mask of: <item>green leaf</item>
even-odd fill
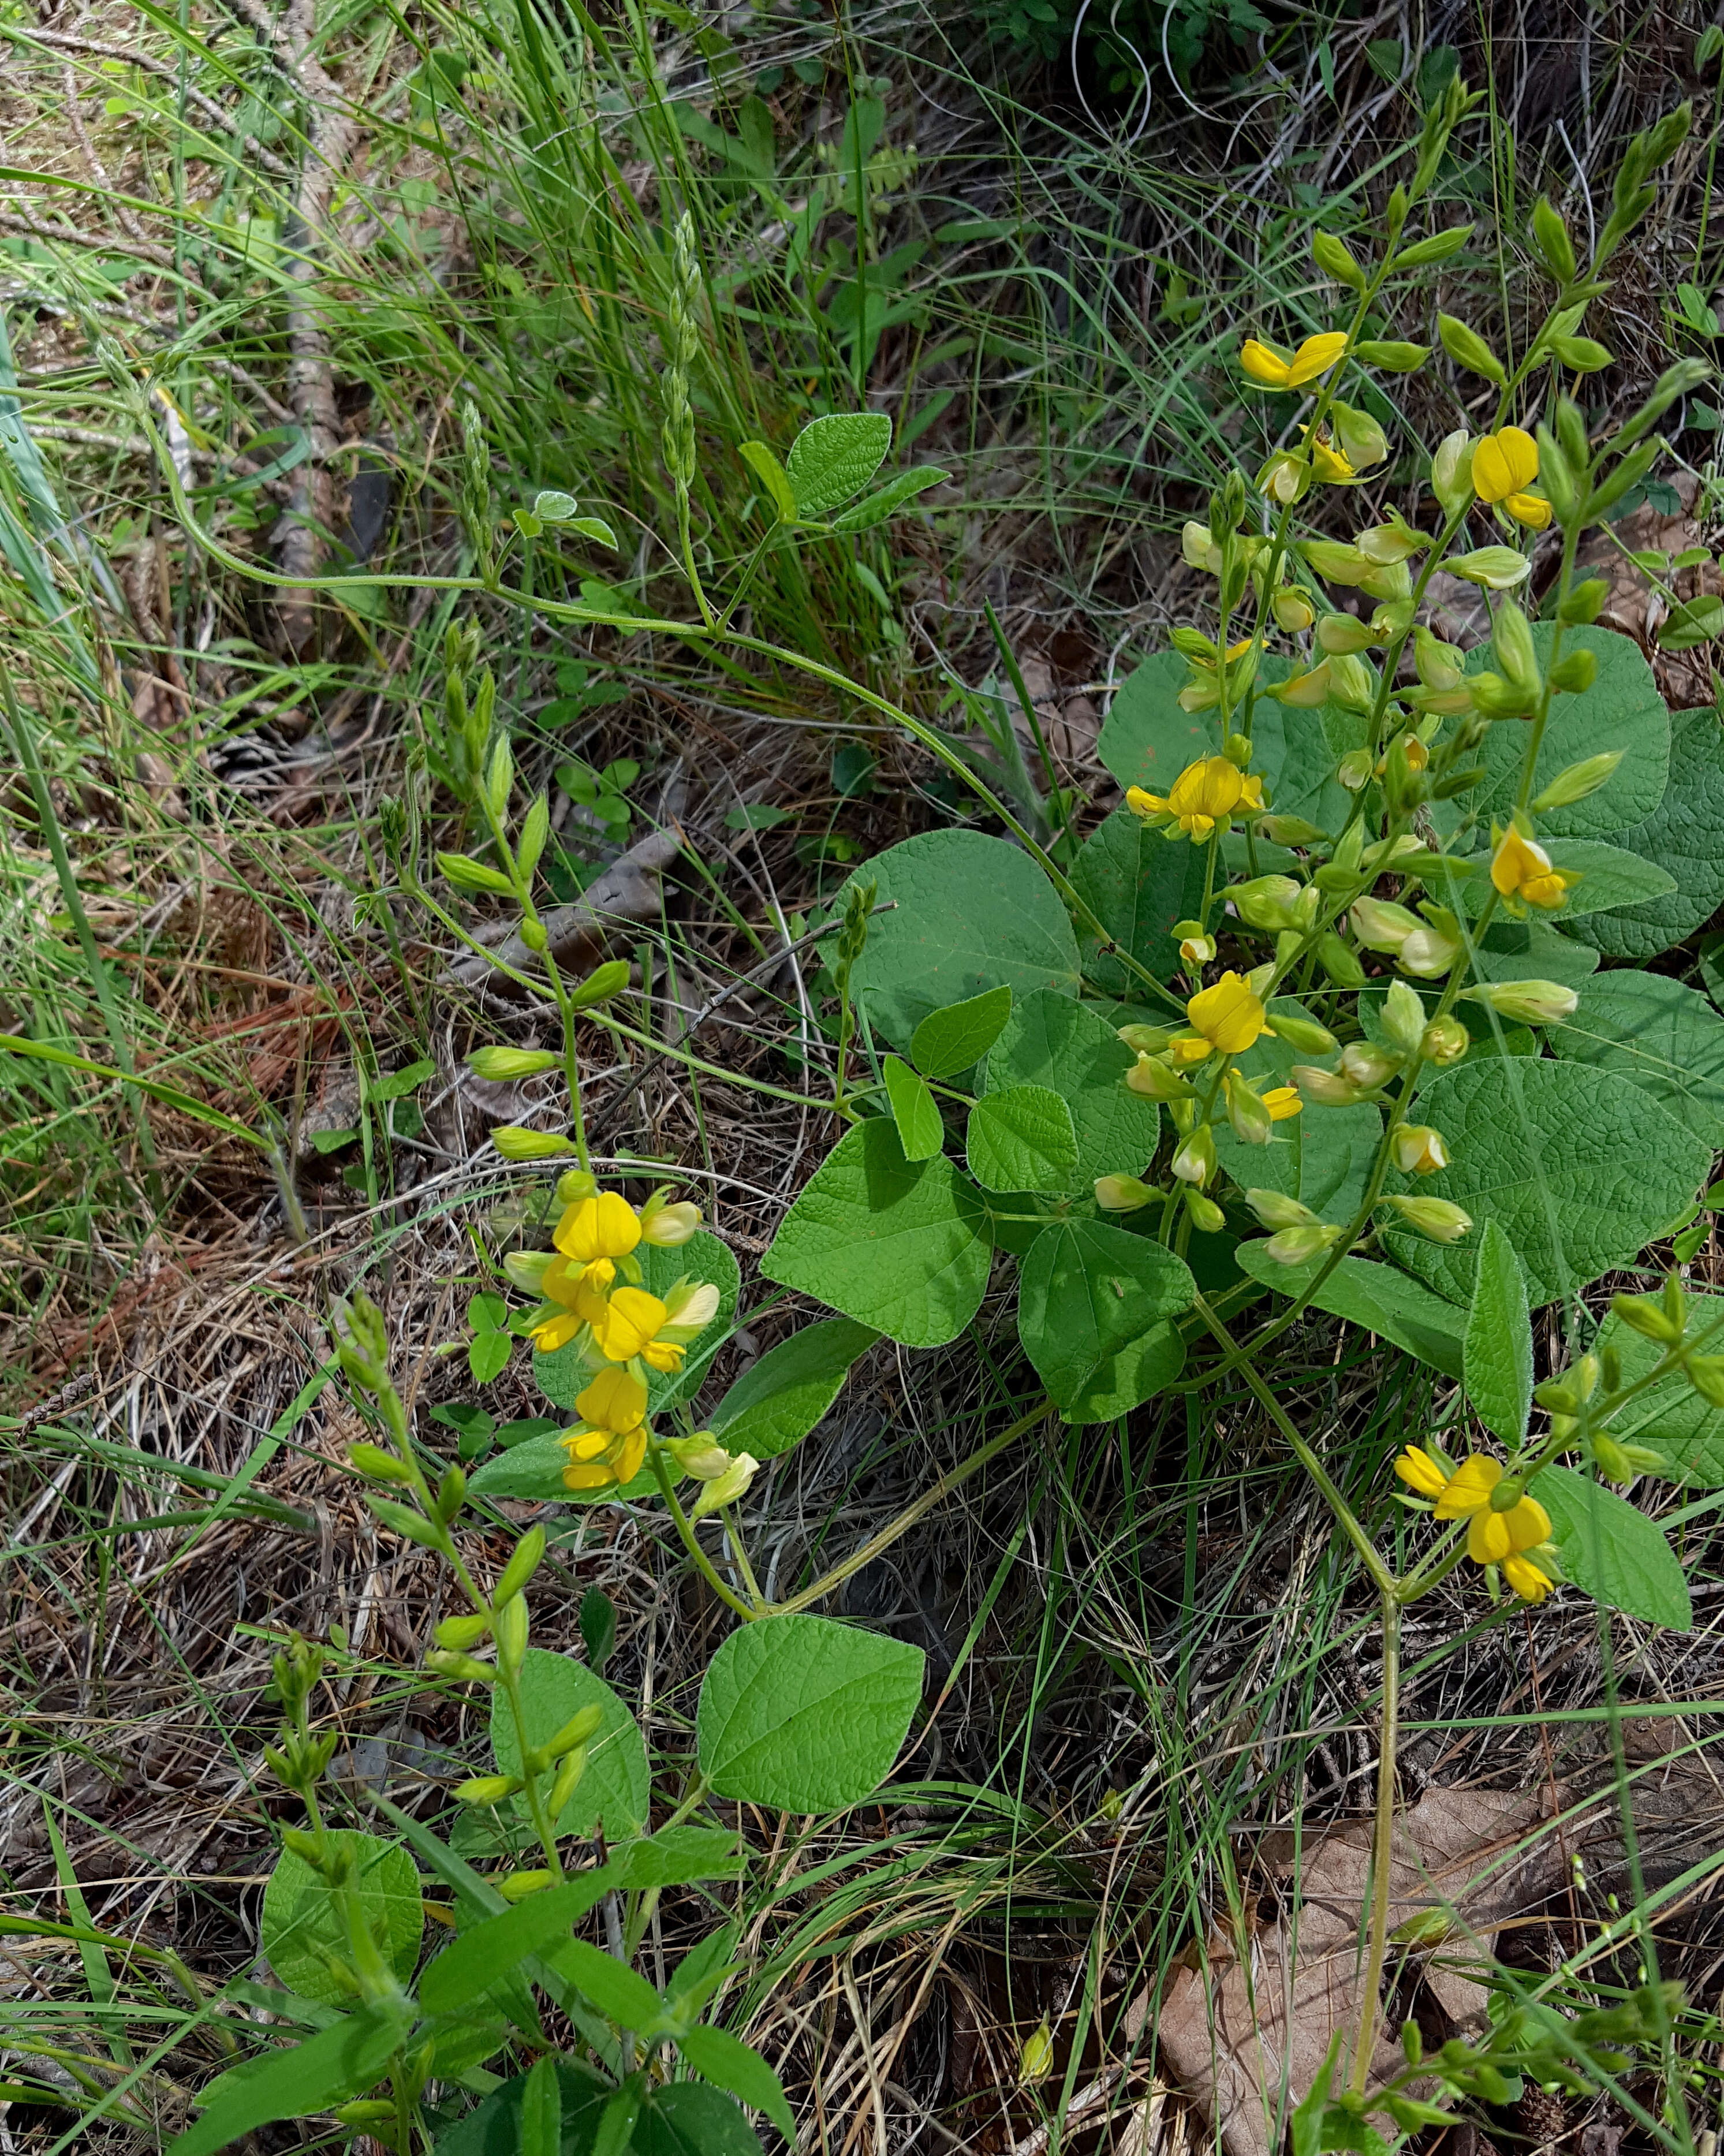
[[[664,2011],[659,1994],[646,1979],[612,1954],[581,1939],[568,1939],[545,1957],[561,1975],[571,1979],[605,2015],[621,2027],[639,2032],[656,2021]]]
[[[1553,839],[1547,849],[1554,868],[1578,873],[1581,880],[1568,891],[1566,904],[1552,921],[1565,923],[1595,911],[1661,899],[1675,888],[1675,879],[1660,866],[1623,848],[1598,839]],[[1491,896],[1488,855],[1479,855],[1469,864],[1472,872],[1456,882],[1462,910],[1475,915]]]
[[[798,501],[788,476],[768,444],[755,439],[739,444],[739,453],[759,480],[781,522],[793,525],[798,520]]]
[[[1598,971],[1598,952],[1559,932],[1543,919],[1532,918],[1520,923],[1500,918],[1492,923],[1475,951],[1473,970],[1476,978],[1493,982],[1528,978],[1549,979],[1577,988]],[[1489,1023],[1480,1023],[1475,1014],[1473,1029],[1479,1034],[1490,1031]],[[1446,901],[1446,892],[1439,888],[1434,895]]]
[[[379,2010],[360,2010],[306,2041],[225,2072],[204,2092],[208,2107],[195,2123],[169,2144],[167,2156],[212,2156],[259,2126],[281,2119],[312,2116],[375,2086],[406,2033],[403,2020]]]
[[[578,516],[570,521],[568,529],[614,552],[618,544],[613,528],[604,520],[592,516]]]
[[[608,1870],[616,1875],[616,1884],[632,1891],[646,1891],[720,1879],[736,1880],[747,1868],[750,1852],[731,1830],[684,1824],[669,1826],[652,1836],[623,1845],[613,1851]]]
[[[504,2082],[454,2125],[444,2129],[435,2142],[435,2156],[521,2156],[523,2100],[531,2075],[524,2073]],[[591,2069],[567,2056],[546,2055],[554,2065],[560,2102],[562,2156],[585,2156],[591,2148],[599,2120],[613,2088]]]
[[[329,1953],[351,1963],[351,1949],[341,1907],[319,1874],[291,1851],[283,1851],[265,1890],[260,1920],[260,1943],[280,1980],[300,1995],[326,2005],[347,2006],[352,1995],[330,1971]],[[375,1932],[381,1932],[386,1960],[403,1980],[410,1975],[418,1957],[424,1920],[418,1871],[407,1850],[365,1832],[332,1829],[330,1840],[351,1853],[357,1870],[361,1906]]]
[[[893,1119],[906,1159],[911,1163],[929,1159],[941,1152],[944,1139],[944,1126],[936,1104],[925,1081],[897,1055],[889,1055],[883,1060],[882,1074]]]
[[[427,1968],[418,1987],[421,2007],[428,2015],[451,2013],[485,1995],[499,1978],[568,1935],[572,1926],[603,1898],[606,1892],[630,1883],[616,1865],[608,1865],[547,1889],[465,1929]]]
[[[1593,652],[1598,669],[1593,685],[1584,695],[1559,696],[1553,701],[1536,767],[1534,791],[1543,789],[1568,765],[1607,751],[1620,751],[1624,759],[1604,786],[1580,802],[1547,813],[1540,819],[1541,837],[1609,839],[1640,852],[1622,834],[1624,827],[1653,814],[1663,797],[1670,770],[1670,717],[1645,657],[1630,638],[1597,627],[1567,629],[1563,634],[1563,656],[1578,649]],[[1446,838],[1469,814],[1487,831],[1493,814],[1506,821],[1515,803],[1526,745],[1525,728],[1508,722],[1488,728],[1478,759],[1487,774],[1475,788],[1455,801],[1432,805],[1434,828]],[[1548,664],[1556,624],[1538,622],[1532,632],[1539,665]],[[1491,647],[1485,643],[1468,655],[1467,671],[1478,672],[1491,664]]]
[[[822,518],[857,495],[878,470],[890,449],[892,432],[891,420],[883,413],[833,413],[812,421],[799,432],[789,451],[786,469],[801,517]]]
[[[835,530],[847,532],[869,529],[885,521],[919,494],[951,477],[943,468],[921,465],[898,475],[875,493],[839,513],[834,521]]]
[[[1329,1276],[1313,1299],[1316,1307],[1352,1322],[1383,1338],[1455,1379],[1461,1378],[1464,1357],[1460,1314],[1454,1306],[1389,1266],[1347,1255]],[[1241,1271],[1291,1297],[1305,1293],[1320,1270],[1321,1260],[1295,1267],[1283,1266],[1265,1255],[1264,1241],[1249,1241],[1239,1244],[1234,1257]]]
[[[1497,1218],[1526,1269],[1532,1305],[1540,1306],[1633,1260],[1691,1203],[1711,1170],[1711,1150],[1629,1081],[1573,1061],[1511,1059],[1468,1063],[1442,1075],[1421,1096],[1421,1112],[1447,1139],[1452,1165],[1415,1181],[1419,1194],[1455,1201],[1480,1224]],[[1480,1241],[1476,1232],[1452,1246],[1433,1244],[1384,1214],[1383,1239],[1399,1263],[1456,1303],[1470,1303]],[[1392,1176],[1393,1188],[1414,1187],[1407,1179]]]
[[[740,1275],[735,1257],[726,1245],[703,1229],[682,1246],[672,1248],[642,1244],[635,1254],[642,1266],[644,1286],[662,1299],[680,1278],[713,1284],[721,1290],[717,1312],[698,1338],[690,1345],[682,1371],[669,1374],[648,1369],[649,1405],[654,1414],[676,1399],[693,1396],[712,1359],[728,1336],[740,1292]],[[574,1341],[549,1354],[535,1352],[532,1373],[541,1391],[556,1404],[571,1409],[593,1374]]]
[[[973,1186],[943,1157],[909,1163],[890,1122],[875,1117],[847,1132],[798,1197],[760,1265],[764,1277],[811,1296],[908,1346],[931,1347],[957,1337],[975,1314],[987,1283],[992,1255],[982,1202]]]
[[[1717,714],[1709,707],[1673,714],[1668,786],[1660,801],[1639,821],[1609,833],[1614,843],[1658,864],[1675,877],[1676,891],[1651,904],[1588,916],[1575,927],[1578,937],[1609,957],[1644,960],[1684,942],[1724,903],[1724,850],[1718,839],[1724,825],[1724,735]]]
[[[483,1386],[492,1383],[507,1366],[515,1342],[507,1332],[486,1332],[475,1333],[469,1342],[467,1359],[475,1384]]]
[[[761,2142],[742,2112],[730,2099],[703,2082],[686,2082],[650,2091],[644,2098],[630,2145],[631,2156],[761,2156]]]
[[[1182,966],[1177,943],[1169,932],[1174,921],[1197,916],[1203,905],[1206,863],[1204,849],[1169,840],[1126,808],[1115,810],[1084,843],[1071,870],[1072,886],[1116,943],[1157,980],[1167,981]],[[1142,992],[1142,982],[1087,929],[1081,938],[1085,977],[1107,994],[1136,997]],[[1162,1023],[1174,1007],[1156,1003],[1147,1014]]]
[[[1163,797],[1192,762],[1220,753],[1220,732],[1214,711],[1190,713],[1182,708],[1178,699],[1191,679],[1191,669],[1181,654],[1170,650],[1154,654],[1132,670],[1115,693],[1098,740],[1097,753],[1121,789],[1135,786]],[[1255,720],[1253,766],[1272,793],[1280,775],[1285,750],[1280,707],[1265,701],[1259,704]],[[1202,855],[1203,848],[1186,849]]]
[[[1127,1089],[1123,1080],[1137,1060],[1111,1025],[1093,1009],[1045,989],[1024,998],[1016,1007],[988,1055],[983,1090],[988,1094],[1018,1085],[1043,1086],[1061,1096],[1070,1109],[1077,1142],[1077,1158],[1068,1188],[1085,1194],[1098,1177],[1111,1173],[1139,1175],[1154,1156],[1160,1134],[1157,1104]]]
[[[1330,1224],[1347,1225],[1357,1214],[1382,1137],[1380,1110],[1368,1101],[1338,1107],[1307,1103],[1298,1115],[1275,1124],[1269,1145],[1255,1146],[1239,1140],[1219,1116],[1213,1125],[1218,1161],[1241,1188],[1271,1188],[1298,1199]],[[1266,1034],[1241,1061],[1242,1072],[1260,1091],[1289,1082],[1293,1066],[1311,1059]],[[1276,998],[1269,1008],[1271,1023],[1276,1012],[1310,1019],[1312,1014],[1295,999]]]
[[[642,1833],[648,1818],[650,1778],[640,1732],[623,1702],[610,1687],[582,1665],[556,1652],[529,1647],[525,1656],[519,1684],[529,1744],[543,1745],[582,1710],[596,1703],[603,1715],[599,1729],[589,1743],[586,1771],[555,1825],[557,1835],[590,1837],[601,1820],[608,1840],[620,1840]],[[521,1773],[521,1757],[512,1715],[499,1686],[493,1691],[490,1734],[498,1770],[505,1775]]]
[[[716,1794],[803,1815],[840,1810],[866,1799],[889,1773],[921,1699],[925,1657],[918,1648],[825,1619],[793,1613],[758,1620],[732,1632],[712,1658],[701,1687],[695,1721],[699,1763]]]
[[[1510,1241],[1496,1219],[1485,1219],[1480,1235],[1478,1268],[1464,1337],[1465,1385],[1470,1403],[1484,1425],[1511,1447],[1517,1446],[1526,1430],[1533,1386],[1533,1348],[1525,1279]]]
[[[765,2059],[751,2046],[727,2031],[715,2027],[700,2026],[687,2030],[677,2041],[683,2057],[708,2081],[731,2092],[746,2104],[767,2114],[791,2148],[796,2146],[797,2129],[779,2077]]]
[[[1072,1220],[1051,1224],[1039,1234],[1024,1261],[1019,1290],[1018,1329],[1022,1345],[1065,1419],[1074,1424],[1116,1419],[1177,1376],[1183,1358],[1183,1346],[1167,1321],[1191,1306],[1196,1291],[1191,1274],[1183,1261],[1157,1242],[1104,1222]]]
[[[1018,1085],[983,1096],[971,1112],[967,1132],[967,1157],[970,1172],[984,1188],[995,1192],[1056,1191],[1071,1188],[1079,1154],[1071,1112],[1060,1096],[1044,1086]]]
[[[562,2113],[561,2094],[555,2056],[546,2052],[530,2070],[523,2092],[519,2148],[521,2156],[562,2156]]]
[[[1596,1601],[1650,1624],[1681,1632],[1692,1629],[1692,1613],[1688,1586],[1680,1563],[1660,1529],[1628,1501],[1581,1474],[1560,1466],[1550,1466],[1537,1476],[1531,1492],[1551,1516],[1552,1541],[1559,1551],[1566,1576]]]
[[[870,1024],[901,1050],[911,1052],[915,1029],[931,1013],[1003,984],[1018,996],[1044,988],[1075,996],[1079,985],[1077,948],[1065,908],[1039,869],[1020,849],[977,832],[947,829],[906,840],[872,859],[855,879],[876,884],[876,904],[895,901],[895,911],[876,914],[852,977],[853,991],[865,1005]],[[834,917],[841,916],[845,894],[841,892],[834,906]]]
[[[565,1485],[564,1473],[570,1459],[557,1435],[531,1437],[483,1463],[469,1478],[469,1491],[492,1498],[504,1496],[523,1501],[585,1506],[631,1501],[655,1495],[659,1486],[651,1470],[644,1468],[631,1481],[619,1488],[613,1485],[593,1490],[571,1489]]]
[[[747,1451],[762,1461],[787,1450],[817,1426],[834,1403],[854,1362],[880,1336],[873,1327],[841,1317],[809,1322],[757,1360],[729,1389],[710,1419],[710,1427],[731,1452]]]
[[[1705,995],[1668,977],[1625,970],[1604,973],[1586,991],[1581,1007],[1568,1024],[1548,1029],[1547,1037],[1554,1054],[1610,1070],[1632,1081],[1715,1150],[1724,1147],[1724,1024]]]
[[[973,1066],[988,1050],[1009,1018],[1013,1006],[1012,988],[1003,985],[931,1014],[916,1026],[910,1043],[910,1055],[917,1070],[931,1079],[940,1080],[954,1076]]]
[[[1711,1406],[1678,1370],[1664,1377],[1622,1405],[1605,1427],[1621,1443],[1643,1445],[1664,1455],[1666,1477],[1705,1487],[1724,1486],[1724,1410]],[[1635,1332],[1614,1314],[1607,1316],[1593,1345],[1598,1350],[1614,1346],[1619,1357],[1624,1386],[1644,1380],[1664,1357],[1664,1348]],[[1689,1296],[1689,1341],[1705,1354],[1724,1353],[1724,1329],[1707,1339],[1708,1330],[1724,1322],[1724,1295],[1698,1294]]]

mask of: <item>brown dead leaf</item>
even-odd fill
[[[602,954],[609,923],[641,923],[658,918],[661,903],[659,876],[680,851],[681,838],[674,829],[647,833],[598,876],[577,902],[555,909],[542,917],[557,964],[567,971],[590,968]],[[536,961],[514,927],[500,924],[479,938],[494,946],[495,957],[488,961],[469,953],[450,968],[454,978],[471,984],[486,979],[496,964],[526,971],[534,970]]]
[[[1164,1996],[1157,2029],[1161,2060],[1218,2125],[1227,2156],[1270,2156],[1272,2125],[1284,2098],[1288,2111],[1309,2092],[1337,2030],[1356,2029],[1362,2001],[1363,1925],[1370,1884],[1371,1823],[1359,1821],[1304,1839],[1303,1863],[1296,1871],[1291,1835],[1272,1836],[1261,1851],[1285,1885],[1280,1911],[1253,1934],[1249,1966],[1238,1959],[1233,1938],[1212,1938],[1207,1967],[1179,1969]],[[1430,1909],[1452,1909],[1456,1927],[1424,1962],[1424,1977],[1459,2029],[1481,2019],[1485,1994],[1470,1972],[1489,1958],[1495,1930],[1564,1877],[1568,1843],[1552,1833],[1525,1842],[1544,1815],[1537,1794],[1433,1789],[1397,1821],[1391,1887],[1392,1928]],[[1372,2065],[1378,2076],[1393,2071],[1401,2056],[1394,2030],[1380,2027]]]
[[[1704,536],[1692,513],[1698,483],[1691,474],[1677,474],[1672,483],[1683,506],[1671,516],[1647,502],[1614,526],[1589,532],[1578,554],[1578,568],[1604,581],[1609,593],[1598,624],[1637,641],[1651,661],[1660,689],[1674,710],[1689,709],[1712,702],[1711,665],[1716,653],[1705,644],[1684,652],[1664,653],[1657,650],[1654,639],[1670,609],[1663,594],[1623,552],[1659,552],[1671,558],[1704,542]],[[1724,591],[1724,578],[1705,564],[1677,572],[1665,580],[1680,599]]]

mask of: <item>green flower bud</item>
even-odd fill
[[[1107,1175],[1096,1179],[1094,1184],[1095,1202],[1102,1211],[1122,1213],[1139,1210],[1162,1194],[1137,1178],[1121,1175]]]
[[[564,1758],[552,1789],[548,1809],[551,1819],[554,1821],[558,1819],[582,1779],[587,1758],[587,1747],[582,1743],[569,1751]]]
[[[1194,1188],[1187,1185],[1183,1192],[1184,1206],[1194,1226],[1202,1234],[1219,1233],[1225,1225],[1225,1215],[1219,1205]]]
[[[480,1077],[493,1082],[519,1079],[559,1067],[562,1059],[552,1051],[526,1050],[495,1045],[474,1050],[465,1059],[469,1067]]]
[[[1602,752],[1567,767],[1536,797],[1532,805],[1533,812],[1539,814],[1583,800],[1608,782],[1622,760],[1623,751]],[[1591,652],[1572,654],[1593,660]]]
[[[1172,1035],[1166,1029],[1144,1024],[1133,1023],[1117,1029],[1118,1036],[1127,1047],[1140,1054],[1156,1055],[1166,1051]]]
[[[1271,814],[1263,818],[1258,826],[1262,834],[1272,843],[1291,847],[1308,847],[1326,839],[1328,834],[1304,819],[1292,816]]]
[[[541,920],[532,916],[522,920],[518,932],[522,943],[530,952],[542,954],[548,947],[548,933]]]
[[[1321,1224],[1319,1215],[1299,1200],[1278,1190],[1252,1188],[1244,1192],[1244,1201],[1261,1225],[1272,1230],[1314,1227]]]
[[[615,960],[600,965],[572,992],[569,999],[574,1009],[583,1010],[609,1000],[623,991],[628,985],[630,968],[627,961]]]
[[[566,1208],[597,1194],[597,1180],[587,1170],[571,1169],[564,1172],[558,1178],[556,1193],[557,1203]]]
[[[1171,1161],[1172,1173],[1179,1181],[1201,1188],[1215,1173],[1216,1158],[1213,1132],[1208,1123],[1198,1127],[1182,1142]]]
[[[464,1654],[441,1650],[434,1650],[426,1656],[426,1667],[435,1673],[459,1681],[473,1681],[488,1685],[495,1683],[497,1672],[495,1667]]]
[[[1265,931],[1279,930],[1291,926],[1291,909],[1298,901],[1302,886],[1293,878],[1280,875],[1267,875],[1227,889],[1222,895],[1241,920],[1250,927]]]
[[[1332,1247],[1342,1232],[1338,1227],[1319,1224],[1285,1229],[1269,1237],[1261,1247],[1273,1262],[1290,1266],[1306,1263]]]
[[[1268,1145],[1273,1135],[1273,1121],[1267,1106],[1236,1069],[1229,1068],[1224,1080],[1224,1093],[1229,1123],[1240,1142],[1257,1145]]]
[[[1578,1009],[1579,997],[1573,989],[1545,980],[1528,979],[1517,981],[1478,984],[1460,992],[1466,997],[1482,1003],[1511,1021],[1532,1024],[1546,1024],[1565,1022]]]
[[[1472,439],[1465,428],[1448,434],[1432,457],[1432,490],[1445,513],[1451,517],[1470,504],[1474,497],[1471,479]]]
[[[1680,1322],[1673,1318],[1660,1300],[1619,1294],[1612,1298],[1610,1312],[1633,1331],[1650,1340],[1665,1345],[1673,1345],[1680,1341],[1685,1328]],[[1714,1358],[1690,1358],[1691,1376],[1692,1363]]]
[[[1383,1201],[1420,1234],[1442,1245],[1456,1243],[1471,1230],[1474,1220],[1460,1207],[1446,1200],[1426,1197],[1391,1196]]]
[[[449,1616],[436,1626],[435,1637],[439,1646],[448,1650],[460,1650],[471,1647],[489,1635],[490,1626],[490,1616],[480,1612]]]
[[[393,1454],[371,1443],[355,1443],[348,1448],[348,1464],[355,1471],[369,1478],[396,1484],[411,1483],[414,1478],[412,1467]]]
[[[504,1669],[518,1670],[522,1665],[529,1636],[529,1614],[524,1597],[517,1594],[505,1604],[494,1608],[492,1620],[499,1665]]]
[[[1711,1405],[1724,1409],[1724,1354],[1690,1354],[1685,1360],[1684,1367],[1691,1384]]]
[[[493,1591],[493,1603],[500,1606],[521,1594],[541,1562],[546,1550],[546,1535],[542,1526],[534,1525],[522,1536]]]
[[[1315,639],[1318,649],[1331,656],[1349,655],[1362,652],[1381,639],[1374,636],[1368,624],[1347,613],[1337,613],[1325,616],[1316,626]]]
[[[1425,1019],[1424,1008],[1417,992],[1404,980],[1395,980],[1388,988],[1383,1009],[1383,1024],[1391,1043],[1405,1059],[1418,1052],[1424,1031]]]
[[[1277,1011],[1273,1020],[1275,1034],[1292,1051],[1306,1055],[1325,1055],[1334,1053],[1338,1045],[1333,1034],[1318,1023],[1305,1017]]]
[[[558,1157],[577,1151],[575,1142],[567,1137],[516,1126],[503,1125],[494,1127],[490,1134],[492,1144],[505,1158],[512,1162],[525,1163]]]
[[[1451,1015],[1433,1022],[1426,1027],[1420,1043],[1420,1053],[1424,1059],[1441,1068],[1462,1060],[1470,1045],[1470,1037],[1464,1024]]]
[[[1364,970],[1356,954],[1332,932],[1325,932],[1316,947],[1318,962],[1327,978],[1338,987],[1354,990],[1363,986],[1365,978]]]
[[[1506,678],[1517,687],[1538,689],[1540,679],[1530,624],[1523,610],[1511,600],[1505,598],[1497,608],[1492,634],[1493,648]]]
[[[493,1806],[520,1791],[525,1785],[521,1779],[513,1775],[495,1774],[469,1779],[458,1784],[452,1793],[458,1802],[475,1806]]]
[[[1356,1087],[1368,1091],[1380,1088],[1398,1072],[1405,1059],[1403,1055],[1366,1040],[1350,1044],[1342,1051],[1341,1074]]]
[[[1609,587],[1602,579],[1592,578],[1574,586],[1557,608],[1557,619],[1566,625],[1587,626],[1595,623],[1609,597]]]
[[[1531,559],[1516,550],[1502,545],[1493,545],[1449,557],[1442,566],[1449,572],[1490,590],[1505,592],[1523,582],[1530,573]]]

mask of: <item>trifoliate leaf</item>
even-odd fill
[[[800,431],[789,450],[785,468],[801,517],[823,518],[858,494],[876,471],[890,448],[892,422],[884,413],[832,413],[812,421]]]

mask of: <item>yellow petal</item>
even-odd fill
[[[1516,491],[1506,498],[1502,505],[1511,516],[1524,526],[1538,531],[1547,528],[1552,521],[1552,511],[1551,503],[1541,497]]]
[[[647,1408],[647,1393],[639,1381],[623,1368],[612,1368],[600,1370],[576,1399],[577,1410],[589,1422],[609,1432],[631,1430],[643,1421]]]
[[[1503,1473],[1500,1463],[1486,1455],[1473,1455],[1465,1460],[1449,1480],[1436,1509],[1439,1518],[1454,1519],[1480,1512],[1489,1506],[1491,1493]]]
[[[1395,1460],[1395,1472],[1420,1495],[1434,1498],[1441,1497],[1449,1480],[1439,1466],[1422,1447],[1408,1445]]]
[[[1346,332],[1328,332],[1306,338],[1299,346],[1287,375],[1288,386],[1296,388],[1303,386],[1328,371],[1340,359],[1347,348],[1347,338]]]
[[[534,1328],[531,1335],[535,1348],[543,1353],[552,1353],[565,1345],[580,1329],[583,1321],[577,1312],[565,1310]]]
[[[1503,1517],[1510,1544],[1516,1553],[1535,1548],[1550,1538],[1552,1529],[1549,1517],[1542,1507],[1530,1496],[1526,1496]]]
[[[1500,1563],[1510,1553],[1511,1543],[1504,1516],[1486,1509],[1472,1514],[1468,1525],[1467,1547],[1469,1558],[1480,1565]]]
[[[641,1352],[666,1319],[665,1304],[644,1290],[626,1286],[617,1291],[608,1301],[603,1317],[594,1327],[601,1353],[610,1362],[626,1363]]]
[[[1169,803],[1166,798],[1155,795],[1135,786],[1128,788],[1126,796],[1126,805],[1135,814],[1146,819],[1168,813]]]
[[[1503,1563],[1503,1574],[1511,1590],[1522,1599],[1535,1604],[1542,1602],[1551,1593],[1552,1583],[1537,1564],[1517,1553],[1511,1553]]]
[[[1260,341],[1251,339],[1245,342],[1239,354],[1240,366],[1248,377],[1262,386],[1275,388],[1290,387],[1291,370],[1289,362]]]
[[[1533,438],[1520,429],[1510,426],[1481,439],[1474,449],[1471,471],[1473,487],[1481,501],[1493,504],[1520,494],[1536,478],[1538,469],[1538,450]]]

